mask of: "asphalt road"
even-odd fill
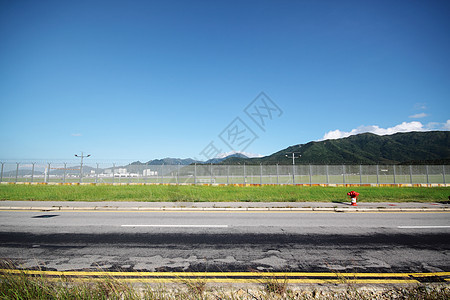
[[[331,271],[348,272],[441,272],[450,270],[450,213],[407,213],[263,212],[122,212],[15,211],[0,211],[0,259],[11,261],[19,267],[30,269],[38,268],[61,271],[75,270],[142,271],[252,271],[325,272]]]

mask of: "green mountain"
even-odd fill
[[[133,162],[129,165],[137,165],[135,166],[144,165],[188,165],[196,163],[201,163],[203,162],[188,158],[187,159],[173,158],[165,158],[163,159],[157,159],[151,160],[145,163],[140,162],[140,161]]]
[[[381,136],[370,133],[365,133],[340,139],[312,142],[292,146],[265,157],[244,159],[235,157],[224,160],[221,164],[266,164],[292,164],[292,152],[295,152],[295,164],[302,164],[403,164],[407,163],[412,164],[450,164],[450,131],[431,131],[429,132],[412,132]]]

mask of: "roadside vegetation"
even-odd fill
[[[122,299],[126,300],[143,299],[159,299],[163,300],[180,299],[269,299],[393,299],[450,299],[450,290],[448,284],[426,284],[402,286],[364,287],[354,285],[344,282],[340,285],[320,286],[309,285],[301,286],[290,286],[286,280],[270,279],[248,288],[223,287],[216,285],[209,286],[204,282],[196,280],[166,285],[153,285],[138,283],[132,285],[110,277],[93,279],[86,281],[63,277],[32,276],[22,272],[18,274],[0,273],[0,299],[86,299]]]
[[[69,186],[51,185],[20,185],[9,184],[0,186],[0,200],[55,201],[131,201],[154,202],[290,202],[337,202],[348,201],[347,192],[354,189],[360,193],[359,202],[448,202],[450,193],[450,187],[369,187],[365,186],[341,187],[301,186],[248,186],[244,187],[232,186],[200,186],[168,185],[148,185],[144,186],[128,185],[115,186],[111,185],[73,185]]]

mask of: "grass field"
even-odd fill
[[[0,185],[0,200],[66,201],[130,201],[159,202],[163,201],[174,202],[289,202],[301,202],[305,201],[318,202],[349,201],[346,193],[353,189],[360,193],[359,202],[442,202],[447,201],[450,194],[450,187],[347,187],[295,186],[249,186],[245,187],[229,186],[206,186],[148,185],[144,186],[124,185],[119,186],[105,185],[92,186],[88,185],[71,186],[35,185]]]

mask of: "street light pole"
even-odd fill
[[[288,154],[292,154],[292,169],[293,169],[292,171],[293,181],[292,181],[294,186],[295,182],[295,158],[296,158],[300,158],[301,156],[300,154],[296,157],[295,154],[300,152],[291,152],[285,155],[285,156],[288,157],[290,156]]]
[[[75,157],[79,157],[81,158],[80,169],[80,183],[82,183],[82,172],[83,164],[83,160],[86,156],[86,158],[91,156],[90,154],[86,155],[85,156],[83,152],[81,152],[81,155],[79,155],[75,154]]]

